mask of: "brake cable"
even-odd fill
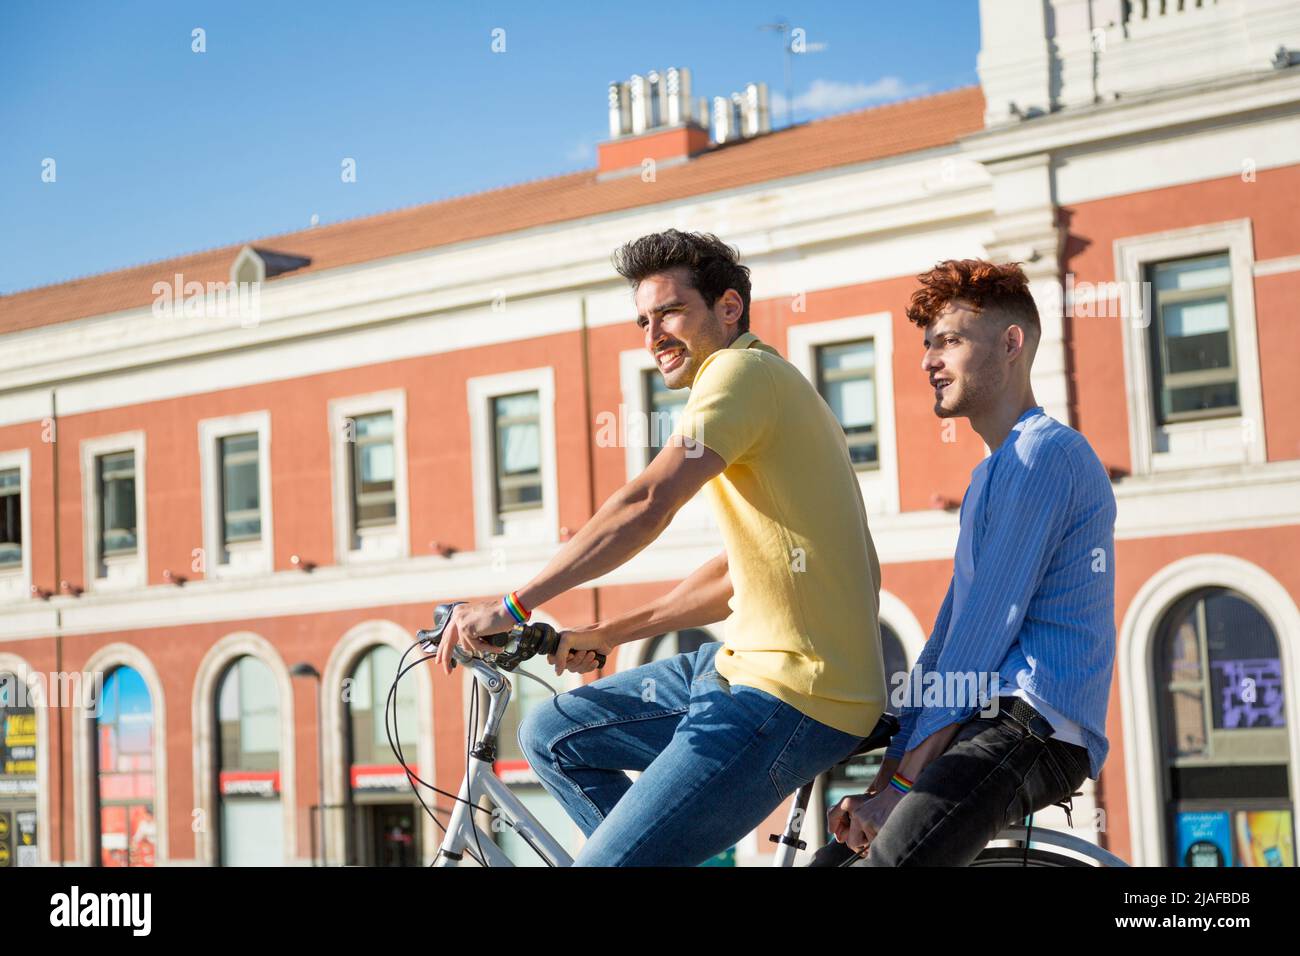
[[[466,777],[467,793],[465,798],[444,790],[422,779],[407,763],[402,749],[396,702],[397,687],[402,677],[423,663],[436,660],[436,655],[426,654],[406,666],[406,658],[420,644],[416,642],[406,649],[399,661],[397,673],[387,695],[385,711],[385,728],[389,744],[407,777],[413,793],[425,812],[443,834],[448,829],[437,816],[437,812],[449,813],[444,809],[430,808],[419,792],[417,784],[453,801],[466,804],[472,808],[470,820],[473,827],[473,810],[490,813],[489,808],[480,806],[473,801],[469,771],[470,746],[477,726],[478,704],[478,683],[473,681],[466,741]],[[478,828],[474,825],[475,841],[478,851],[478,856],[466,848],[465,852],[481,866],[487,867],[486,857],[479,839]],[[546,688],[554,698],[559,696],[558,691],[540,678],[521,669],[511,671],[527,678]]]
[[[385,710],[385,728],[389,744],[403,770],[406,774],[413,793],[425,812],[442,833],[446,834],[447,828],[437,816],[437,812],[447,813],[451,811],[431,809],[420,794],[417,784],[425,787],[437,794],[448,798],[454,802],[471,802],[444,790],[422,779],[407,763],[402,749],[396,702],[397,683],[411,670],[425,662],[436,660],[435,655],[424,655],[406,666],[406,659],[419,643],[413,643],[403,654],[399,662],[398,671],[388,693]],[[482,866],[486,865],[482,859],[467,849],[470,856]]]

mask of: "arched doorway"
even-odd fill
[[[94,719],[94,758],[98,862],[105,866],[153,866],[157,856],[158,834],[155,818],[154,715],[152,696],[142,674],[132,666],[123,665],[115,668],[105,677],[99,714]]]
[[[1266,615],[1245,595],[1225,587],[1204,587],[1192,592],[1170,606],[1157,626],[1153,649],[1156,714],[1159,736],[1162,798],[1165,812],[1165,858],[1175,866],[1294,866],[1296,862],[1284,671],[1278,638]]]
[[[347,813],[349,824],[348,863],[365,866],[419,866],[421,859],[421,823],[423,812],[412,794],[408,780],[392,752],[385,727],[385,706],[401,655],[388,644],[376,644],[359,656],[349,676],[344,699],[346,714],[345,764],[348,768]],[[404,679],[398,686],[395,703],[401,748],[409,764],[415,765],[419,746],[418,691],[415,682]]]
[[[256,657],[247,654],[231,661],[220,678],[214,703],[216,707],[219,850],[219,864],[229,866],[278,866],[283,864],[285,828],[281,796],[281,715],[279,687],[270,667]]]
[[[39,865],[37,744],[38,740],[38,714],[27,683],[16,672],[0,672],[0,870]]]

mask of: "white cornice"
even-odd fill
[[[1182,127],[1219,122],[1238,122],[1248,114],[1295,106],[1300,100],[1300,70],[1254,73],[1242,77],[1145,94],[1096,105],[1063,110],[1018,123],[994,127],[965,136],[960,142],[965,155],[982,163],[997,163],[1032,154],[1089,146],[1096,143]]]

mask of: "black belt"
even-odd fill
[[[1050,722],[1026,701],[1022,698],[1007,695],[998,697],[999,713],[1007,716],[1021,725],[1034,737],[1044,742],[1052,738],[1054,729]],[[1072,796],[1051,805],[1060,807],[1065,813],[1068,825],[1072,828]],[[1032,814],[1030,818],[1032,828]]]
[[[1049,721],[1027,702],[1022,698],[1008,695],[998,697],[999,710],[1000,714],[1005,714],[1025,728],[1033,736],[1044,741],[1050,739],[1054,733],[1054,728]]]

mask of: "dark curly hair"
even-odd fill
[[[1029,283],[1019,263],[995,264],[981,259],[943,260],[932,269],[918,276],[921,286],[912,296],[906,313],[909,320],[923,328],[932,323],[950,302],[959,300],[981,314],[994,313],[993,317],[1008,325],[1021,323],[1036,340],[1041,333],[1038,311],[1029,289]]]
[[[737,330],[742,333],[749,330],[751,291],[750,269],[739,262],[739,252],[711,233],[682,232],[674,228],[662,232],[645,235],[622,246],[612,256],[614,268],[635,288],[647,277],[681,267],[689,270],[691,284],[710,308],[729,289],[735,289],[742,299],[742,311]]]

